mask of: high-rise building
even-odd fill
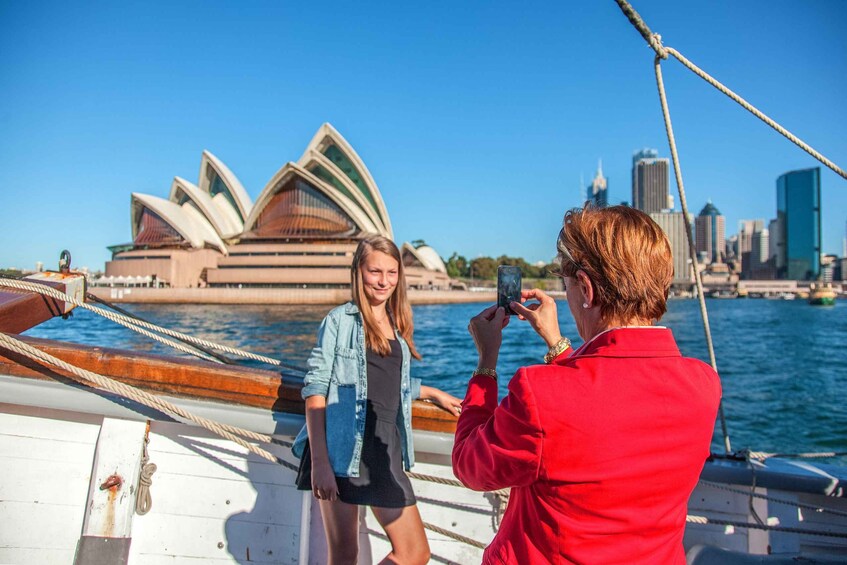
[[[605,207],[608,205],[608,180],[603,176],[602,169],[602,160],[599,160],[596,174],[591,184],[587,188],[588,198],[594,206]]]
[[[646,213],[660,212],[673,209],[673,201],[669,193],[669,160],[665,158],[659,158],[657,150],[645,148],[634,153],[632,171],[632,206]]]
[[[757,278],[752,275],[753,270],[757,268],[759,262],[767,261],[770,256],[768,248],[768,237],[762,238],[761,233],[767,231],[764,227],[764,219],[754,219],[752,220],[742,220],[739,222],[738,245],[738,257],[741,263],[741,272],[742,278],[747,279]],[[755,244],[760,246],[756,251],[754,260],[754,248]],[[765,247],[761,248],[763,242]]]
[[[820,274],[821,251],[820,192],[820,167],[791,171],[777,178],[777,219],[779,223],[781,245],[778,249],[778,276],[783,279],[796,280],[816,280]]]
[[[847,257],[847,222],[845,222],[845,236],[843,240],[842,249],[842,258],[843,258]]]
[[[681,212],[666,212],[655,212],[648,214],[664,231],[668,237],[672,252],[674,269],[674,283],[690,283],[695,280],[691,268],[691,258],[688,240],[686,236],[686,223]]]
[[[775,270],[778,272],[783,268],[781,253],[780,254],[781,248],[785,245],[782,239],[783,234],[779,219],[771,219],[768,225],[769,237],[768,252],[769,258],[773,261]]]
[[[709,200],[695,220],[695,236],[696,234],[695,246],[698,256],[703,255],[709,263],[722,263],[723,259],[722,254],[725,248],[725,218],[715,206]]]

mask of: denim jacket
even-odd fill
[[[367,371],[366,348],[363,321],[356,304],[349,302],[330,311],[318,329],[317,344],[311,353],[301,395],[304,399],[317,394],[326,397],[326,435],[329,458],[335,475],[345,477],[358,477],[364,434],[367,403]],[[414,452],[411,425],[412,400],[420,397],[420,379],[410,379],[410,352],[407,344],[395,330],[402,351],[401,392],[397,423],[401,438],[404,467],[409,470],[414,463]],[[305,424],[294,441],[292,451],[299,459],[302,455],[307,437],[307,429]]]

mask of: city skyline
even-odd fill
[[[198,156],[206,149],[228,164],[254,200],[285,161],[322,122],[333,122],[367,162],[392,218],[396,242],[423,239],[446,258],[455,251],[467,257],[506,255],[547,262],[555,255],[554,240],[565,210],[581,204],[574,181],[601,161],[609,205],[630,200],[632,153],[646,146],[669,158],[652,67],[652,51],[611,1],[524,9],[502,1],[480,7],[439,3],[426,7],[329,4],[324,6],[254,5],[123,4],[6,3],[0,6],[0,175],[6,200],[0,211],[0,267],[35,268],[36,261],[54,269],[61,249],[71,250],[75,266],[101,270],[110,256],[107,246],[132,240],[126,208],[134,191],[166,197],[174,177],[197,178]],[[768,9],[724,1],[698,5],[643,0],[633,4],[654,31],[672,46],[841,166],[847,166],[847,110],[842,99],[847,87],[847,12],[839,1],[769,3]],[[711,200],[726,217],[727,237],[735,233],[741,220],[776,218],[776,179],[787,172],[818,166],[817,162],[671,59],[662,64],[691,214]],[[847,181],[821,167],[822,254],[841,254],[847,218]],[[680,209],[672,170],[669,189]],[[733,36],[732,46],[714,38]]]

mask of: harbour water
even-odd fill
[[[847,301],[839,301],[833,307],[813,307],[800,300],[715,300],[707,300],[718,367],[724,390],[724,407],[733,449],[745,448],[768,452],[847,451],[847,329]],[[316,330],[329,306],[179,305],[130,305],[126,308],[147,320],[191,335],[273,357],[302,367],[314,343]],[[415,306],[416,343],[425,360],[413,364],[412,375],[461,397],[477,359],[467,328],[468,319],[484,307],[483,303]],[[177,356],[176,352],[87,311],[78,311],[69,320],[55,319],[25,333],[31,336]],[[519,366],[539,362],[547,349],[527,324],[514,318],[505,331],[499,366],[502,396],[509,376]],[[672,329],[683,354],[708,361],[706,342],[697,300],[672,300],[662,323]],[[561,330],[578,346],[580,341],[565,301],[559,302]],[[718,425],[712,450],[724,451]],[[846,464],[847,458],[841,457],[829,461]]]

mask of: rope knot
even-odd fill
[[[152,506],[152,498],[150,490],[152,483],[152,475],[156,472],[157,468],[156,464],[144,462],[142,466],[139,478],[139,485],[137,493],[136,506],[136,513],[139,515],[144,515],[148,513]]]
[[[662,35],[654,33],[649,36],[649,43],[659,57],[663,59],[668,59],[668,54],[667,49],[662,45],[661,36]]]

